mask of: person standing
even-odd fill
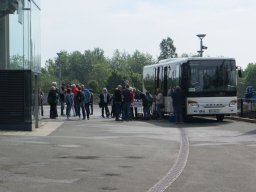
[[[164,106],[164,100],[162,92],[161,93],[160,88],[157,88],[156,96],[155,97],[156,107],[157,119],[161,119],[162,117],[162,112],[161,110]]]
[[[61,108],[61,116],[64,116],[65,102],[65,85],[62,85],[60,91],[59,97]]]
[[[120,121],[120,116],[122,109],[121,111],[122,107],[122,86],[120,85],[119,84],[115,90],[114,95],[113,97],[116,99],[114,99],[115,115],[114,113],[115,119],[116,121]]]
[[[153,112],[152,112],[153,98],[151,94],[147,91],[146,94],[146,98],[148,102],[148,108],[149,112],[148,110],[149,116],[150,119],[151,117],[151,116]]]
[[[110,114],[109,110],[108,105],[110,101],[110,95],[107,90],[106,88],[103,88],[102,92],[99,96],[100,100],[100,104],[102,109],[102,117],[105,118],[104,113],[104,109],[105,111],[106,117],[109,118]]]
[[[56,87],[54,86],[52,86],[48,94],[47,100],[50,106],[50,118],[52,119],[56,119],[54,118],[58,117],[57,112],[57,106],[58,100],[58,96],[57,96],[58,94],[56,90]]]
[[[71,90],[73,94],[74,98],[74,105],[72,107],[73,112],[73,116],[77,116],[77,107],[78,109],[76,101],[76,95],[79,90],[78,89],[78,85],[74,84],[71,85],[72,90]]]
[[[76,96],[77,110],[77,116],[78,114],[80,120],[81,116],[81,112],[80,107],[82,110],[83,119],[85,119],[85,110],[84,97],[84,93],[82,92],[81,87],[78,87],[79,91],[78,91]]]
[[[129,85],[127,84],[125,87],[125,88],[122,93],[123,100],[122,107],[122,120],[128,121],[130,120],[131,110],[131,103],[133,98],[132,97],[132,96]]]
[[[80,86],[82,87],[82,91],[84,96],[84,104],[87,118],[89,121],[90,115],[90,111],[89,107],[90,99],[90,93],[89,89],[86,88],[85,85]],[[85,117],[82,119],[85,120]]]
[[[43,104],[44,100],[44,93],[41,88],[39,91],[39,104],[41,111],[41,116],[44,116],[44,111],[43,106],[44,102]]]
[[[59,102],[59,97],[60,91],[58,87],[57,86],[57,82],[52,82],[52,86],[56,87],[55,88],[57,102],[56,107],[56,117],[58,117],[58,113],[57,106]]]
[[[140,94],[141,94],[140,96],[142,100],[143,110],[143,118],[144,120],[148,120],[150,116],[149,99],[148,101],[147,95],[141,92]]]
[[[172,94],[173,103],[174,113],[176,121],[176,123],[182,123],[183,121],[183,110],[185,106],[185,95],[182,89],[178,86],[177,86]]]
[[[71,89],[68,88],[67,91],[67,93],[65,97],[66,105],[67,105],[66,110],[66,114],[68,120],[70,118],[70,114],[71,108],[74,102],[73,92],[72,94]]]
[[[94,94],[92,90],[93,89],[88,90],[90,91],[90,104],[89,102],[90,108],[90,115],[93,115],[93,110],[94,98]]]

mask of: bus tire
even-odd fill
[[[222,122],[224,118],[224,115],[216,115],[216,118],[218,122]]]

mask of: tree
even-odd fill
[[[250,85],[254,87],[256,90],[256,77],[255,79],[256,75],[256,63],[250,63],[245,70],[244,74],[246,85],[245,85],[246,87]]]
[[[160,44],[160,51],[161,49],[160,56],[159,55],[158,60],[160,60],[164,59],[177,57],[176,48],[173,43],[174,43],[172,39],[169,37],[168,36],[165,40],[164,38]]]
[[[112,93],[118,84],[124,85],[125,80],[130,80],[130,85],[140,89],[142,88],[142,76],[143,66],[151,64],[156,63],[151,55],[142,53],[137,50],[132,54],[129,54],[125,52],[119,52],[119,50],[115,51],[111,59],[106,58],[102,49],[96,48],[92,50],[86,50],[82,53],[77,51],[70,53],[61,50],[57,57],[53,59],[49,59],[46,63],[46,67],[42,69],[41,84],[43,87],[48,89],[52,81],[59,81],[59,77],[61,73],[61,82],[65,84],[81,83],[86,84],[96,93],[102,89],[103,87],[107,87]]]
[[[12,55],[10,58],[10,68],[13,69],[23,69],[24,65],[23,67],[23,57],[17,54],[18,55]],[[25,63],[29,63],[27,62],[25,61]]]
[[[87,85],[88,85],[89,88],[94,92],[99,93],[101,88],[99,86],[98,81],[94,80],[89,80]]]
[[[40,88],[45,92],[46,92],[50,89],[51,85],[51,84],[53,81],[57,81],[56,80],[55,76],[52,75],[44,68],[41,69],[40,82]]]
[[[249,63],[247,67],[242,73],[243,74],[242,76],[244,77],[240,78],[238,77],[237,93],[238,97],[244,97],[244,96],[246,89],[249,85],[254,87],[255,90],[256,88],[256,77],[255,79],[256,73],[256,63]]]
[[[155,62],[151,55],[142,53],[137,50],[131,55],[129,55],[129,57],[127,59],[128,64],[130,69],[133,73],[137,73],[142,74],[143,70],[143,67],[147,65],[155,63]]]
[[[119,85],[123,85],[124,81],[124,75],[120,72],[116,70],[113,70],[107,81],[107,86],[108,84],[107,88],[110,92],[114,92],[114,91],[118,84]]]

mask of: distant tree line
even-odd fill
[[[40,81],[41,87],[44,91],[48,91],[52,81],[60,82],[60,75],[62,84],[78,83],[87,84],[93,91],[97,93],[101,92],[102,88],[106,87],[111,93],[118,84],[124,84],[124,81],[129,80],[131,86],[135,87],[142,90],[142,72],[144,66],[156,63],[160,60],[170,58],[178,57],[173,40],[169,37],[166,38],[162,40],[159,46],[160,48],[160,53],[156,61],[153,56],[147,53],[143,53],[137,50],[131,54],[117,50],[113,54],[111,58],[106,57],[104,54],[104,50],[97,48],[90,50],[86,50],[82,53],[79,51],[75,51],[69,54],[66,50],[61,50],[56,58],[47,60],[45,67],[41,69],[41,76]],[[256,89],[256,63],[250,63],[243,72],[243,77],[238,79],[238,96],[243,97],[245,90],[248,85],[252,85]],[[198,56],[197,54],[190,54],[184,53],[179,57]]]

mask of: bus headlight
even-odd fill
[[[231,102],[230,100],[229,106],[232,107],[236,106],[237,104],[237,100],[232,100]]]
[[[197,101],[189,100],[188,101],[188,105],[190,105],[192,107],[199,107],[199,105]]]

